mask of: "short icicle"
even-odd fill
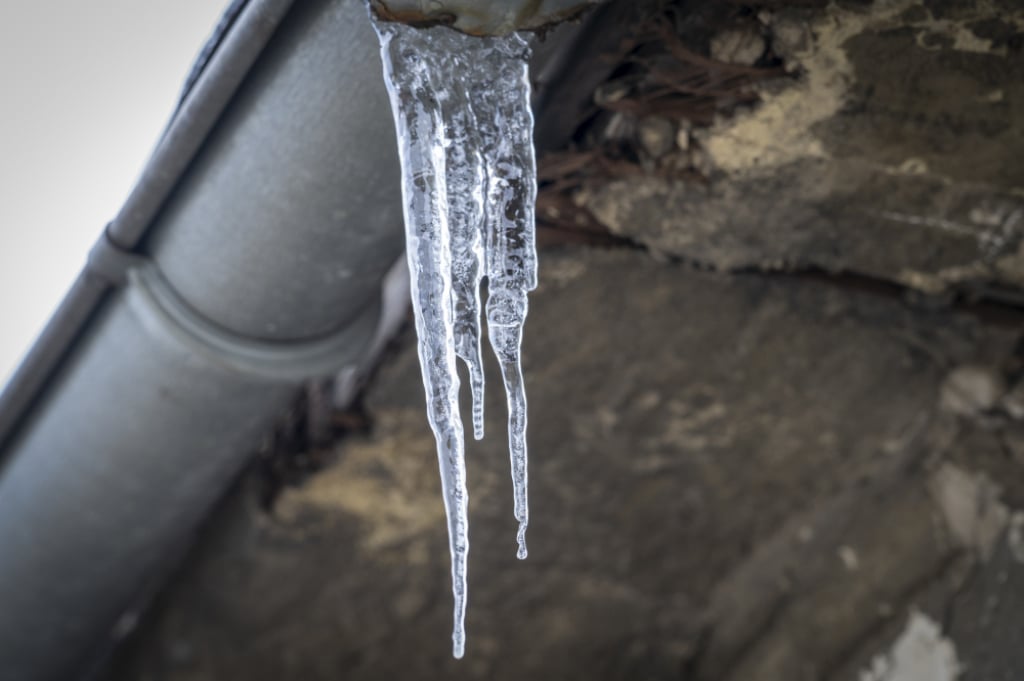
[[[527,498],[526,401],[520,358],[523,326],[527,311],[527,293],[538,285],[535,234],[536,175],[527,67],[530,50],[527,41],[517,34],[477,39],[443,27],[426,29],[373,20],[381,42],[385,78],[395,118],[403,176],[402,186],[412,295],[428,418],[436,439],[449,534],[454,598],[453,654],[458,658],[464,654],[468,542],[467,500],[463,426],[459,411],[457,357],[463,360],[469,370],[475,438],[482,439],[484,375],[481,354],[481,284],[487,279],[486,321],[490,343],[500,365],[508,404],[508,431],[519,559],[526,558]]]
[[[528,61],[530,50],[528,43],[518,34],[491,39],[491,49],[474,61],[471,76],[472,101],[481,130],[484,160],[488,177],[486,240],[486,258],[488,283],[487,318],[490,343],[500,365],[508,404],[508,434],[514,497],[514,514],[519,523],[517,534],[517,558],[527,558],[525,535],[528,523],[528,489],[526,436],[527,406],[520,358],[523,327],[528,309],[527,293],[537,286],[537,261],[535,225],[536,175],[533,141],[533,119],[529,98]],[[494,82],[503,86],[495,89]]]
[[[486,273],[484,227],[487,174],[481,154],[478,127],[464,79],[472,65],[472,51],[453,50],[445,53],[438,77],[443,80],[442,110],[446,126],[446,179],[449,186],[457,189],[448,193],[449,224],[452,237],[452,268],[455,352],[465,363],[469,372],[472,402],[472,420],[475,440],[484,437],[484,378],[481,348],[481,282]],[[460,33],[448,38],[467,40]]]

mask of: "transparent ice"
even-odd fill
[[[531,48],[518,34],[488,38],[470,37],[443,26],[427,29],[374,21],[381,45],[385,77],[394,113],[403,177],[402,188],[413,305],[428,416],[436,441],[449,534],[454,600],[453,656],[460,658],[464,654],[467,580],[468,529],[464,431],[459,409],[456,357],[467,364],[471,387],[473,435],[483,438],[484,378],[481,353],[481,284],[487,279],[486,316],[489,341],[499,363],[508,403],[508,431],[519,559],[526,559],[527,497],[526,401],[520,359],[522,331],[527,311],[527,293],[537,286],[535,223],[536,178],[527,64]]]

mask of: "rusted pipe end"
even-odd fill
[[[370,0],[371,8],[379,20],[399,22],[420,27],[444,25],[471,35],[502,35],[517,31],[540,31],[563,21],[574,19],[588,9],[605,0]]]

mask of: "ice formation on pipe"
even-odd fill
[[[478,440],[483,436],[483,371],[481,355],[481,283],[487,278],[486,320],[489,339],[500,366],[508,403],[508,431],[519,559],[526,558],[527,498],[526,400],[520,361],[522,330],[527,311],[527,293],[537,285],[535,234],[536,177],[527,65],[530,50],[527,41],[517,34],[487,38],[470,37],[442,26],[426,29],[374,21],[381,45],[385,77],[394,113],[403,177],[403,199],[412,295],[428,418],[436,439],[449,534],[454,598],[453,655],[464,655],[468,538],[465,444],[458,400],[457,356],[467,364],[471,384],[473,433]]]

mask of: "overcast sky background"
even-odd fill
[[[226,5],[226,0],[3,0],[0,4],[0,284],[0,387],[4,384],[84,264],[88,250],[125,199],[171,113],[188,70]]]

